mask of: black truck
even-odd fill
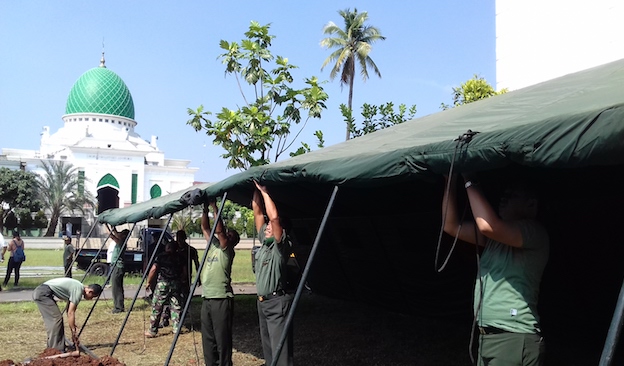
[[[140,230],[137,250],[126,249],[124,256],[124,272],[129,273],[144,273],[154,249],[157,241],[162,233],[162,229],[158,228],[145,228]],[[77,252],[75,263],[78,269],[85,270],[89,269],[89,273],[92,275],[107,276],[111,264],[107,262],[107,247],[101,250],[95,249],[82,249]],[[161,244],[158,251],[163,250],[165,243],[174,241],[170,232],[165,231]]]

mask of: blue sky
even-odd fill
[[[264,24],[271,23],[271,34],[276,35],[271,51],[299,67],[294,73],[295,87],[302,87],[304,78],[314,76],[329,82],[323,85],[330,98],[321,120],[312,120],[298,139],[313,144],[315,130],[323,130],[327,146],[344,141],[345,127],[338,105],[347,101],[348,87],[341,91],[338,80],[329,81],[329,67],[321,72],[321,65],[330,52],[320,47],[323,26],[329,21],[343,25],[337,10],[355,7],[369,13],[369,23],[379,28],[387,40],[375,44],[370,55],[381,71],[381,79],[370,73],[371,77],[366,83],[357,77],[354,89],[354,109],[357,114],[363,103],[378,104],[389,102],[418,106],[417,117],[438,112],[440,103],[451,103],[451,88],[478,74],[495,86],[495,13],[493,0],[388,1],[238,1],[69,1],[0,1],[0,128],[3,132],[0,147],[38,149],[42,127],[48,125],[54,133],[61,127],[67,99],[72,86],[84,72],[99,65],[103,39],[107,67],[122,77],[132,94],[135,106],[136,131],[147,141],[151,135],[159,136],[158,145],[168,158],[191,160],[191,166],[201,168],[195,178],[200,181],[218,181],[239,171],[226,169],[226,162],[219,156],[224,152],[203,132],[197,133],[187,124],[187,108],[195,108],[201,104],[213,113],[224,107],[234,109],[243,103],[234,78],[225,76],[219,57],[219,40],[240,41],[252,20]]]

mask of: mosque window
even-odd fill
[[[119,121],[118,120],[118,124],[121,124],[123,122]]]
[[[96,118],[92,118],[92,121],[96,121]]]
[[[102,122],[102,119],[100,117],[99,122]]]
[[[160,186],[157,184],[155,184],[151,187],[150,192],[150,198],[156,198],[161,196],[162,195],[162,191]]]
[[[137,202],[137,194],[138,178],[138,174],[134,173],[132,175],[132,184],[131,199],[131,203],[134,204]]]
[[[104,119],[106,120],[104,121],[108,123],[110,121],[108,119]]]
[[[79,118],[79,121],[82,121],[82,118]]]

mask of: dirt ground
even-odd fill
[[[54,356],[62,353],[58,350],[53,348],[47,348],[34,359],[25,361],[22,363],[11,360],[6,360],[0,361],[0,366],[68,366],[126,366],[114,357],[106,356],[99,359],[95,359],[87,355],[81,354],[78,356],[60,357],[54,358]]]

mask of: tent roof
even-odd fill
[[[258,179],[267,185],[306,184],[326,184],[353,187],[377,186],[417,179],[428,180],[447,172],[455,155],[458,169],[478,171],[499,168],[513,163],[530,167],[555,168],[574,168],[598,165],[615,165],[624,163],[624,87],[624,59],[565,76],[522,89],[405,122],[399,125],[270,165],[252,168],[205,188],[209,196],[220,196],[227,191],[230,199],[242,204],[249,204],[252,190],[251,179]],[[182,192],[124,208],[111,210],[101,214],[100,221],[116,225],[157,215],[164,215],[185,207],[177,201]],[[456,139],[469,129],[479,133],[456,155]]]
[[[589,334],[606,334],[624,275],[621,259],[624,255],[621,228],[624,217],[624,59],[615,62],[417,119],[342,143],[274,164],[250,169],[213,184],[200,187],[210,196],[221,196],[227,192],[227,198],[245,206],[250,203],[254,178],[267,186],[280,212],[292,220],[291,236],[298,259],[310,265],[306,285],[316,293],[353,300],[420,316],[458,316],[471,322],[471,308],[477,270],[474,246],[459,244],[451,251],[453,237],[440,235],[443,186],[441,175],[456,172],[479,171],[482,189],[492,201],[503,186],[500,181],[521,174],[536,181],[544,199],[539,205],[545,209],[541,218],[551,237],[550,258],[545,271],[540,294],[540,313],[545,334],[562,344],[577,341],[578,328]],[[125,208],[106,211],[99,216],[100,221],[116,225],[171,213],[184,208],[178,193]],[[309,254],[332,191],[337,185],[338,193],[312,262]],[[602,344],[587,344],[585,337],[579,347],[586,354],[599,354]],[[455,140],[469,129],[479,132],[468,144],[458,144]],[[453,252],[444,271],[437,271],[448,251]],[[558,354],[557,342],[550,342],[548,354]],[[465,199],[465,194],[459,188],[458,199]]]

